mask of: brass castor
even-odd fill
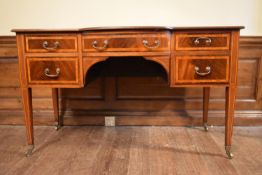
[[[57,130],[58,131],[61,127],[62,129],[62,125],[58,122],[56,122],[55,126],[55,130]]]
[[[231,152],[231,146],[225,146],[225,150],[227,155],[229,159],[232,159],[233,158],[233,154]]]
[[[208,125],[209,124],[205,123],[203,125],[205,131],[207,132],[209,130]]]
[[[34,147],[34,145],[28,145],[28,147],[26,153],[27,158],[28,157],[32,155]]]
[[[60,125],[56,125],[55,127],[55,131],[56,129],[57,131],[61,128],[63,127]]]

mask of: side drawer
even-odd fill
[[[210,83],[225,83],[229,81],[229,56],[179,56],[175,57],[175,67],[172,67],[173,71],[170,72],[175,72],[175,83],[178,84],[189,84]]]
[[[170,47],[170,37],[169,33],[165,32],[157,32],[159,33],[143,34],[109,34],[91,34],[84,36],[83,37],[83,51],[88,52],[135,52],[133,51],[140,52],[148,52],[169,51]]]
[[[175,50],[181,51],[185,50],[183,51],[206,50],[230,50],[230,33],[175,33]]]
[[[77,36],[75,35],[26,35],[25,40],[25,48],[26,52],[31,52],[35,53],[36,52],[41,53],[56,52],[60,53],[61,52],[76,52],[78,51],[77,42]]]
[[[27,58],[27,65],[28,83],[31,84],[78,84],[79,82],[79,65],[78,58],[33,58],[29,57],[31,58]]]

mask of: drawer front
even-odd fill
[[[38,35],[40,36],[30,35],[32,36],[28,35],[30,36],[26,36],[25,41],[25,46],[26,52],[36,52],[45,53],[52,52],[50,53],[56,52],[60,53],[61,52],[77,52],[77,37],[76,35],[72,35],[68,36],[69,35],[63,36],[44,36]]]
[[[28,80],[29,84],[78,84],[79,82],[79,67],[78,58],[27,58],[27,60]]]
[[[175,48],[177,50],[182,50],[180,51],[187,50],[229,50],[230,48],[230,33],[220,34],[201,34],[181,33],[177,33],[179,34],[175,34],[175,43],[176,41]]]
[[[169,34],[165,33],[157,33],[155,34],[137,34],[111,35],[88,35],[83,37],[83,50],[87,52],[134,52],[132,51],[141,52],[146,52],[169,51],[170,47]]]
[[[192,84],[197,83],[215,83],[228,82],[229,78],[229,57],[227,56],[185,56],[183,57],[176,57],[175,63],[175,67],[176,83],[188,83]]]

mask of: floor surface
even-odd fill
[[[100,175],[104,174],[121,175],[192,175],[196,174],[225,175],[262,175],[262,127],[234,127],[233,145],[232,150],[235,157],[231,160],[227,159],[224,149],[224,127],[211,127],[207,133],[200,127],[152,127],[148,126],[142,127],[94,127],[90,126],[72,127],[67,126],[57,131],[52,127],[47,127],[41,126],[35,127],[35,149],[32,157],[26,157],[24,153],[26,149],[25,136],[25,130],[23,126],[0,126],[0,175],[58,175]]]

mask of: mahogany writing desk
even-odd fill
[[[119,57],[123,58],[133,56],[141,56],[145,59],[158,63],[163,67],[167,75],[170,87],[203,87],[203,123],[205,130],[207,130],[208,108],[210,87],[218,86],[222,86],[226,88],[225,129],[225,150],[229,158],[232,158],[231,149],[231,142],[233,126],[233,119],[237,77],[238,57],[239,31],[244,27],[234,26],[228,27],[140,27],[88,28],[68,30],[45,30],[17,29],[11,31],[16,32],[19,60],[20,79],[27,137],[27,141],[29,146],[27,154],[31,154],[34,147],[32,103],[31,87],[43,87],[52,88],[52,94],[55,118],[58,128],[61,124],[61,120],[59,116],[58,93],[58,88],[79,88],[84,87],[85,81],[85,77],[88,76],[88,70],[95,64],[99,62],[104,61],[110,57]]]

